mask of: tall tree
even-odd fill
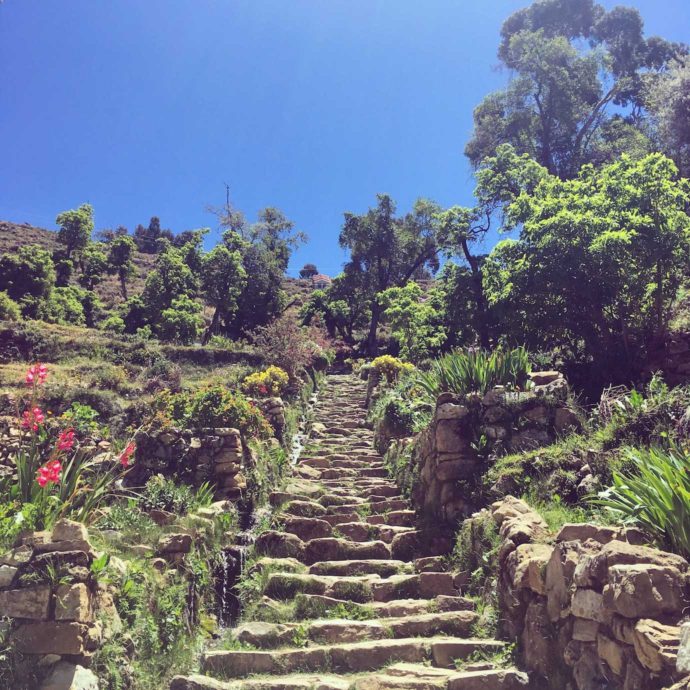
[[[223,238],[223,242],[204,255],[201,264],[201,290],[204,301],[214,309],[212,320],[204,335],[202,342],[206,344],[212,335],[217,333],[218,327],[221,321],[227,324],[234,315],[237,309],[237,300],[247,283],[247,277],[242,262],[242,256],[238,248],[242,244],[238,235],[232,231],[225,231]]]
[[[428,269],[434,272],[438,269],[437,221],[436,217],[441,208],[429,200],[421,199],[416,202],[412,211],[403,217],[396,217],[394,201],[386,194],[377,195],[378,204],[361,216],[346,212],[344,224],[339,237],[340,246],[350,250],[350,259],[345,268],[351,275],[358,274],[367,299],[371,315],[366,343],[367,351],[373,355],[377,349],[377,330],[383,308],[376,296],[389,288],[402,286],[420,270]]]
[[[89,204],[84,204],[78,208],[63,212],[58,215],[55,222],[60,226],[58,232],[58,239],[65,247],[65,255],[68,260],[74,251],[78,251],[86,247],[90,240],[94,228],[93,213],[93,207]]]
[[[134,267],[133,258],[136,247],[135,242],[128,234],[115,236],[108,244],[108,268],[109,272],[117,274],[120,284],[122,296],[125,301],[128,299],[127,284],[127,280],[134,272]]]
[[[502,26],[499,59],[513,74],[506,89],[488,95],[476,109],[474,133],[465,150],[472,163],[477,166],[502,143],[510,143],[521,153],[528,153],[552,173],[564,178],[574,177],[583,163],[616,157],[622,149],[617,141],[629,142],[634,132],[648,153],[653,146],[646,136],[644,85],[659,74],[673,57],[684,52],[685,48],[656,37],[644,39],[642,19],[636,9],[619,6],[608,12],[593,0],[539,0],[510,16]]]
[[[312,263],[306,263],[303,267],[299,272],[300,278],[304,279],[308,279],[318,274],[318,269],[316,265]]]
[[[108,260],[101,243],[89,243],[83,249],[80,254],[79,261],[81,272],[79,279],[79,284],[87,290],[93,290],[95,286],[101,282],[104,274],[108,267]]]

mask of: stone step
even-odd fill
[[[327,671],[339,673],[359,673],[378,670],[393,662],[404,661],[414,663],[430,662],[435,667],[452,668],[456,659],[464,659],[478,653],[492,654],[502,649],[505,643],[493,640],[468,639],[449,637],[433,637],[429,638],[412,638],[388,639],[302,648],[265,651],[246,650],[238,651],[209,651],[202,655],[201,664],[203,672],[230,678],[239,678],[261,673],[279,675],[299,670],[308,672]]]
[[[362,542],[372,540],[379,540],[389,544],[391,543],[397,534],[414,529],[409,527],[390,526],[385,524],[375,525],[366,522],[356,521],[358,522],[343,523],[337,526],[337,532],[352,541]]]
[[[312,539],[307,543],[302,560],[309,566],[319,561],[386,559],[391,557],[391,547],[383,542],[379,541],[352,542],[347,540],[335,538]]]
[[[459,592],[454,583],[454,576],[450,573],[400,573],[383,577],[374,573],[347,576],[335,575],[317,575],[312,573],[274,572],[269,574],[264,593],[268,597],[280,600],[291,600],[299,594],[315,594],[337,599],[348,600],[356,603],[377,602],[388,602],[400,599],[431,599],[441,595],[452,597],[458,596]]]
[[[381,577],[389,577],[394,575],[412,572],[412,566],[406,562],[387,559],[382,560],[363,560],[341,561],[323,561],[315,563],[308,568],[309,573],[315,575],[338,576],[378,575]]]
[[[248,622],[238,625],[232,632],[232,640],[241,644],[259,649],[271,649],[286,648],[293,645],[296,635],[300,636],[300,645],[310,644],[319,645],[340,644],[372,640],[429,637],[444,635],[462,638],[470,636],[472,627],[477,618],[477,614],[471,611],[458,612],[434,613],[401,617],[360,621],[347,619],[318,619],[305,623],[276,624],[261,622]]]

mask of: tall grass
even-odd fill
[[[690,556],[690,457],[686,451],[679,448],[664,449],[659,447],[652,447],[647,449],[635,448],[626,451],[628,470],[614,473],[612,486],[598,495],[592,502],[601,506],[621,522],[638,526],[650,534],[661,544],[686,557]]]
[[[513,349],[505,350],[498,349],[491,352],[480,350],[472,350],[452,352],[432,362],[430,370],[418,373],[418,383],[430,396],[435,397],[442,392],[461,394],[476,392],[483,394],[498,385],[521,388],[526,384],[531,367],[527,352],[522,346]]]

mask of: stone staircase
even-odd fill
[[[414,513],[389,477],[380,456],[372,450],[372,431],[365,426],[365,383],[349,375],[330,375],[317,408],[312,440],[285,490],[270,495],[275,511],[275,528],[260,534],[255,546],[259,558],[252,567],[263,588],[263,598],[252,611],[252,621],[242,623],[232,631],[233,649],[207,650],[201,661],[202,674],[174,678],[170,690],[385,690],[390,688],[468,690],[513,690],[529,687],[526,675],[512,668],[495,667],[488,659],[502,651],[503,641],[473,638],[472,630],[477,617],[472,600],[462,597],[454,577],[444,566],[453,541],[437,529],[418,529]]]

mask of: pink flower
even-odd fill
[[[39,407],[34,407],[33,409],[25,410],[23,414],[21,424],[22,428],[31,430],[37,432],[40,426],[45,421],[45,417],[42,411]]]
[[[136,445],[134,442],[130,442],[126,447],[120,456],[119,461],[122,466],[126,468],[130,465],[131,458],[134,453],[136,449]]]
[[[49,483],[58,483],[60,480],[60,474],[62,470],[62,465],[58,460],[48,461],[50,462],[38,469],[37,483],[43,488]]]
[[[62,432],[59,437],[57,444],[57,452],[65,452],[71,450],[74,445],[74,430],[70,428]]]
[[[268,388],[264,385],[260,385],[258,389],[260,394],[263,395],[267,395],[268,393]]]
[[[27,385],[42,385],[46,381],[48,374],[47,366],[45,364],[37,363],[37,364],[30,366],[27,372],[25,379]]]

